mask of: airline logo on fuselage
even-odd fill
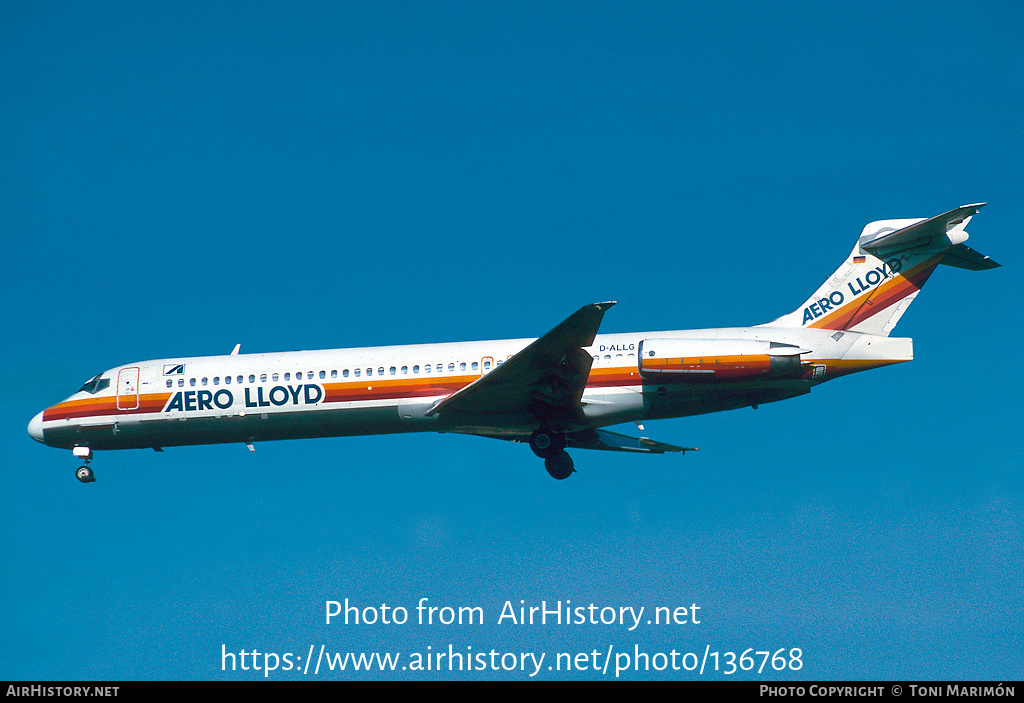
[[[893,259],[863,274],[863,281],[860,275],[853,280],[847,281],[846,286],[852,299],[863,293],[872,289],[884,280],[899,272],[902,267],[902,262],[898,259]],[[835,289],[826,297],[821,298],[804,308],[802,324],[806,324],[840,307],[846,299],[846,295],[842,289]]]
[[[318,384],[301,384],[299,385],[280,385],[269,388],[262,386],[243,388],[244,408],[258,408],[307,405],[317,405],[324,397],[323,387]],[[182,412],[219,409],[225,410],[233,406],[235,402],[234,394],[228,389],[222,388],[216,391],[202,390],[179,391],[171,397],[163,412],[178,411]]]

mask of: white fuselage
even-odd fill
[[[99,392],[80,391],[35,417],[35,438],[57,447],[89,446],[93,449],[138,448],[196,444],[421,431],[449,431],[522,439],[539,425],[528,412],[495,412],[463,418],[429,415],[430,407],[505,363],[534,339],[504,340],[160,359],[118,366],[98,376],[110,383]],[[692,415],[780,400],[807,392],[814,385],[842,374],[911,359],[910,340],[821,330],[752,327],[703,330],[598,335],[585,351],[594,359],[581,404],[587,422],[562,429],[572,431],[648,419]],[[779,375],[758,366],[753,342],[799,347],[799,369]],[[692,367],[688,373],[641,372],[641,354],[652,360],[661,348],[670,350],[674,344],[685,348]]]

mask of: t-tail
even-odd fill
[[[970,219],[986,204],[980,203],[960,207],[929,219],[880,220],[866,225],[851,253],[842,264],[800,308],[765,325],[772,327],[796,327],[851,331],[887,337],[937,266],[943,264],[971,270],[983,270],[998,267],[997,263],[965,245],[968,235],[965,228]]]

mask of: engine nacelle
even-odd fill
[[[680,339],[644,339],[639,348],[639,373],[644,380],[662,383],[702,383],[789,377],[799,375],[802,371],[800,355],[810,352],[793,345],[768,341]]]

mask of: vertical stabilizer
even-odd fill
[[[777,327],[798,327],[852,331],[876,335],[888,336],[939,263],[976,270],[998,267],[997,263],[962,244],[968,237],[965,227],[973,215],[983,207],[983,203],[963,206],[929,219],[880,220],[866,225],[852,251],[840,266],[800,308],[766,325]]]

